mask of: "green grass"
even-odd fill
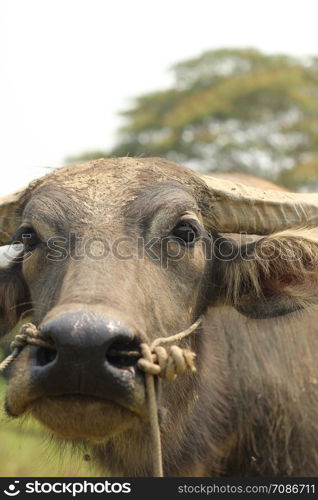
[[[100,475],[90,462],[85,462],[83,458],[84,454],[74,450],[63,443],[53,443],[48,433],[35,422],[31,420],[21,422],[17,419],[8,419],[1,408],[0,413],[0,477],[19,477],[56,477],[61,476],[68,477],[73,476],[80,477]],[[4,380],[0,376],[0,404],[2,408],[4,398],[5,384]]]

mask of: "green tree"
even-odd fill
[[[160,155],[204,171],[220,170],[248,172],[279,181],[289,187],[309,188],[317,181],[318,165],[318,58],[313,57],[301,59],[286,55],[269,55],[253,49],[222,49],[203,53],[200,57],[176,64],[171,70],[175,81],[172,88],[137,97],[132,107],[122,113],[124,124],[118,132],[118,143],[106,154],[114,156]]]

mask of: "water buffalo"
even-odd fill
[[[151,474],[149,428],[143,374],[132,357],[112,354],[114,347],[123,351],[139,349],[140,343],[179,332],[203,315],[203,324],[182,343],[195,352],[197,372],[160,384],[160,407],[164,473],[168,476],[265,475],[318,475],[318,373],[317,356],[318,240],[309,228],[318,225],[318,196],[260,189],[215,177],[203,176],[177,164],[158,158],[120,158],[98,160],[62,168],[30,184],[26,189],[4,199],[0,205],[2,253],[0,274],[1,330],[3,334],[11,330],[22,315],[31,313],[33,322],[54,345],[56,350],[38,346],[25,346],[11,367],[5,405],[7,415],[14,417],[30,414],[58,436],[90,447],[92,456],[111,475],[142,476]],[[232,240],[228,233],[245,233],[244,241]]]

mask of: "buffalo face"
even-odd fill
[[[144,375],[136,366],[136,357],[125,356],[125,352],[138,350],[141,342],[150,342],[157,337],[175,333],[190,325],[202,309],[203,303],[198,300],[205,285],[206,251],[211,241],[204,226],[200,209],[191,189],[175,179],[161,179],[157,170],[148,172],[143,163],[127,160],[122,164],[115,162],[98,162],[94,165],[60,170],[46,178],[32,189],[21,210],[21,221],[12,240],[23,246],[23,255],[11,260],[10,276],[16,275],[19,304],[26,303],[25,309],[30,311],[43,336],[53,343],[55,349],[33,346],[25,347],[14,364],[5,404],[8,414],[16,416],[29,412],[62,437],[100,441],[146,422]]]

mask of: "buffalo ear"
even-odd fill
[[[18,261],[23,249],[21,245],[15,245],[16,248],[12,248],[13,246],[0,247],[0,335],[7,333],[14,327],[19,320],[21,313],[29,307],[28,304],[29,299],[27,286],[23,277],[22,272],[21,265]]]
[[[310,232],[296,232],[292,234],[284,233],[263,238],[255,243],[249,244],[242,248],[239,256],[228,262],[223,268],[225,273],[224,302],[231,303],[240,313],[253,318],[265,318],[283,315],[318,303],[318,238],[310,235]]]
[[[24,202],[27,194],[30,190],[32,184],[27,188],[21,189],[13,194],[0,198],[0,245],[5,245],[10,243],[12,237],[15,233],[20,225],[21,213],[20,209]]]

